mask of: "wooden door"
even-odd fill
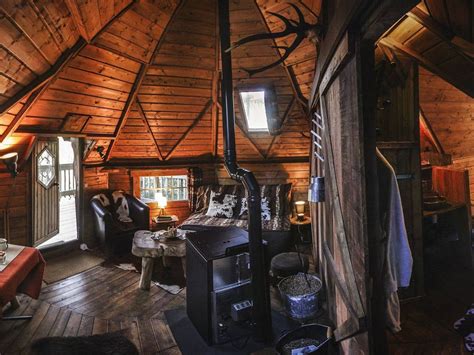
[[[313,114],[313,131],[318,130],[313,136],[312,172],[325,177],[326,191],[325,204],[312,207],[318,233],[319,254],[321,259],[321,270],[326,286],[329,315],[335,327],[335,340],[340,343],[343,351],[347,353],[357,353],[366,352],[369,347],[368,330],[369,325],[368,312],[368,251],[366,198],[365,194],[366,184],[364,169],[364,136],[361,112],[361,102],[356,94],[360,85],[360,80],[358,68],[360,59],[354,49],[358,42],[346,32],[328,67],[328,71],[319,89],[319,100]]]
[[[59,146],[57,138],[48,140],[39,140],[36,145],[32,161],[32,183],[33,229],[32,233],[33,237],[33,245],[36,246],[46,241],[59,233],[59,186],[57,176],[59,172]]]
[[[410,288],[398,291],[401,298],[409,298],[424,295],[423,271],[422,197],[420,152],[420,140],[418,94],[418,68],[417,64],[406,58],[391,52],[390,59],[384,57],[377,64],[377,73],[378,83],[377,92],[378,104],[376,112],[377,124],[377,146],[395,170],[400,191],[407,233],[414,261],[411,283]],[[395,62],[393,58],[397,58]]]

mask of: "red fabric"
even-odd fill
[[[0,271],[0,306],[4,305],[13,299],[17,293],[23,293],[28,295],[33,298],[37,299],[40,293],[45,265],[46,264],[39,250],[34,248],[25,247],[7,266],[3,271]]]

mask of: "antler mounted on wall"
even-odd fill
[[[243,38],[236,42],[229,48],[225,51],[228,52],[245,44],[255,41],[267,39],[275,39],[285,37],[296,33],[296,37],[290,46],[272,46],[275,48],[284,50],[284,53],[279,60],[260,68],[252,69],[244,69],[250,76],[265,71],[278,65],[284,62],[290,55],[301,43],[306,38],[308,38],[317,44],[323,28],[320,24],[310,24],[306,22],[303,13],[296,5],[289,3],[290,6],[294,9],[298,16],[298,21],[288,19],[282,15],[272,12],[268,13],[280,19],[285,25],[285,27],[283,31],[272,33],[262,33],[253,35]]]

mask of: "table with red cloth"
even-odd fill
[[[0,306],[3,306],[14,299],[17,293],[22,293],[36,299],[38,298],[41,291],[42,282],[44,270],[46,264],[39,250],[35,248],[25,247],[6,267],[3,271],[0,271]]]

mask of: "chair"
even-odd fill
[[[116,217],[113,205],[105,207],[98,198],[93,198],[90,202],[93,212],[95,234],[105,252],[107,257],[111,257],[118,249],[122,250],[126,249],[130,252],[134,233],[139,230],[150,230],[150,208],[144,203],[130,194],[124,194],[128,203],[129,213],[132,222],[128,223],[120,222]],[[105,192],[111,202],[111,193]]]

